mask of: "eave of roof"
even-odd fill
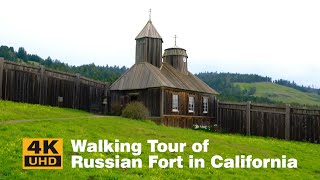
[[[210,87],[205,83],[191,73],[185,74],[179,72],[168,64],[163,63],[160,69],[146,62],[145,62],[135,64],[124,74],[111,85],[111,90],[127,90],[144,89],[158,87],[166,87],[197,92],[212,94],[219,94]]]

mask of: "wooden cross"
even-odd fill
[[[176,45],[176,43],[177,35],[174,36],[175,42],[174,40],[175,43],[175,47]]]
[[[151,9],[149,9],[149,21],[151,21]]]

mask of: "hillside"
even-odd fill
[[[259,82],[255,83],[235,83],[235,85],[239,85],[242,90],[246,89],[255,88],[256,90],[253,96],[263,97],[268,98],[274,101],[278,102],[294,104],[311,105],[313,105],[320,106],[320,95],[319,95],[315,93],[302,92],[298,90],[288,87],[268,82]]]
[[[74,109],[64,109],[56,107],[38,105],[36,104],[32,105],[24,103],[20,103],[0,100],[0,123],[5,121],[12,120],[21,120],[40,119],[61,118],[69,118],[80,117],[89,116],[92,115],[86,112]]]
[[[96,118],[88,113],[67,109],[61,109],[56,113],[58,108],[47,107],[36,105],[32,105],[0,101],[0,119],[7,121],[0,125],[0,179],[44,179],[44,177],[51,179],[63,179],[67,178],[78,179],[138,179],[142,178],[147,179],[229,179],[233,178],[242,179],[320,179],[320,160],[319,156],[320,146],[316,144],[297,142],[291,142],[267,138],[253,137],[248,137],[235,135],[211,133],[207,132],[161,126],[149,121],[140,121],[116,117],[102,117]],[[70,164],[73,153],[70,141],[72,139],[87,139],[96,143],[98,139],[107,139],[112,141],[115,139],[128,142],[141,142],[144,150],[140,156],[144,163],[142,169],[72,169]],[[22,139],[26,137],[33,137],[37,138],[42,137],[59,137],[64,139],[64,170],[22,170],[22,147],[21,149]],[[210,158],[218,154],[225,158],[234,158],[235,155],[250,154],[254,157],[263,158],[281,158],[282,154],[298,159],[298,169],[273,169],[269,168],[263,169],[223,169],[214,169],[210,164]],[[206,168],[192,169],[187,168],[186,162],[184,162],[185,167],[181,169],[176,168],[170,169],[161,169],[157,167],[153,169],[148,169],[148,156],[152,154],[157,154],[161,157],[170,158],[180,155],[186,160],[191,153],[197,158],[202,158],[206,160]],[[149,139],[157,139],[163,142],[186,142],[188,145],[186,151],[182,153],[149,153],[150,146],[145,142]],[[207,153],[197,153],[191,152],[190,144],[203,141],[205,139],[209,139],[210,143],[209,148]],[[100,158],[114,157],[114,153],[86,153],[78,153],[87,158]],[[120,157],[133,158],[130,153],[120,153]],[[28,121],[9,121],[18,119],[16,118],[31,119]],[[33,114],[39,114],[39,109],[43,110],[48,109],[43,113],[33,117]],[[15,113],[25,114],[23,113],[28,112],[25,116],[20,116]],[[42,116],[47,119],[43,120]]]
[[[37,66],[42,65],[50,69],[71,73],[78,73],[85,77],[104,82],[108,82],[111,83],[115,81],[122,74],[128,69],[124,66],[121,67],[117,66],[108,66],[110,65],[103,66],[95,65],[94,63],[81,65],[82,66],[76,66],[70,65],[57,59],[53,60],[50,56],[45,59],[35,54],[29,54],[22,46],[16,52],[13,47],[3,46],[3,44],[0,48],[0,57],[2,57],[6,60],[26,64]]]

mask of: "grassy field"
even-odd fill
[[[237,135],[221,134],[199,131],[161,126],[149,121],[141,121],[115,117],[93,118],[90,114],[68,109],[53,109],[36,105],[29,105],[0,101],[0,119],[19,119],[42,118],[40,115],[34,116],[35,113],[39,113],[39,108],[55,110],[57,111],[47,111],[43,115],[49,119],[40,121],[0,124],[0,179],[119,179],[138,179],[142,178],[147,179],[320,179],[320,145],[316,144],[297,142],[290,142],[268,138],[252,137],[248,137]],[[143,153],[139,156],[143,161],[143,169],[71,169],[71,156],[75,154],[72,150],[70,139],[87,139],[88,141],[95,142],[99,139],[107,139],[111,141],[118,139],[122,142],[139,142],[143,144]],[[22,170],[22,139],[27,137],[42,138],[46,137],[51,138],[63,138],[64,142],[64,170]],[[218,154],[225,158],[234,158],[235,155],[252,155],[256,158],[281,158],[281,155],[287,155],[288,158],[292,157],[298,160],[298,169],[273,169],[269,168],[265,169],[214,169],[210,164],[210,160],[212,156]],[[150,146],[146,143],[148,139],[157,139],[163,142],[187,142],[186,152],[181,153],[149,153]],[[161,169],[157,167],[153,169],[148,169],[148,155],[158,154],[160,157],[173,158],[180,155],[185,159],[183,169],[174,168],[172,169]],[[78,153],[86,158],[107,158],[114,157],[115,154],[119,154],[121,158],[135,158],[131,153],[86,153]],[[186,161],[189,154],[193,154],[195,158],[202,158],[206,160],[206,168],[200,169],[188,169]],[[191,144],[197,142],[201,142],[205,139],[210,139],[209,151],[206,153],[194,153],[191,149]],[[15,106],[19,107],[24,106],[32,117],[29,118],[25,115],[15,115]],[[57,117],[74,117],[67,120],[58,120]],[[11,106],[5,106],[2,104],[8,104]],[[78,118],[78,117],[88,116],[85,118]],[[55,119],[50,120],[51,117]]]
[[[71,109],[64,109],[56,107],[47,106],[35,105],[31,105],[23,103],[19,103],[7,101],[0,100],[0,122],[6,121],[9,120],[20,120],[37,119],[58,118],[67,118],[88,116],[92,116],[93,115],[82,111]]]
[[[266,97],[271,99],[275,101],[286,103],[294,103],[310,105],[316,105],[320,106],[320,95],[313,93],[305,93],[292,88],[267,82],[262,82],[258,83],[234,83],[241,87],[241,89],[248,89],[252,87],[256,87],[256,92],[254,96]]]

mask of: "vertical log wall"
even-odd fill
[[[82,77],[78,74],[71,74],[48,69],[46,69],[42,66],[38,67],[20,64],[12,62],[6,61],[2,58],[0,58],[0,99],[18,102],[56,106],[79,109],[95,113],[106,114],[109,109],[108,96],[109,98],[109,85],[107,84]]]
[[[217,108],[218,114],[218,125],[223,132],[243,134],[278,138],[281,139],[301,141],[306,141],[316,143],[320,143],[320,109],[295,108],[288,105],[284,106],[272,106],[247,103],[238,103],[218,102]]]

